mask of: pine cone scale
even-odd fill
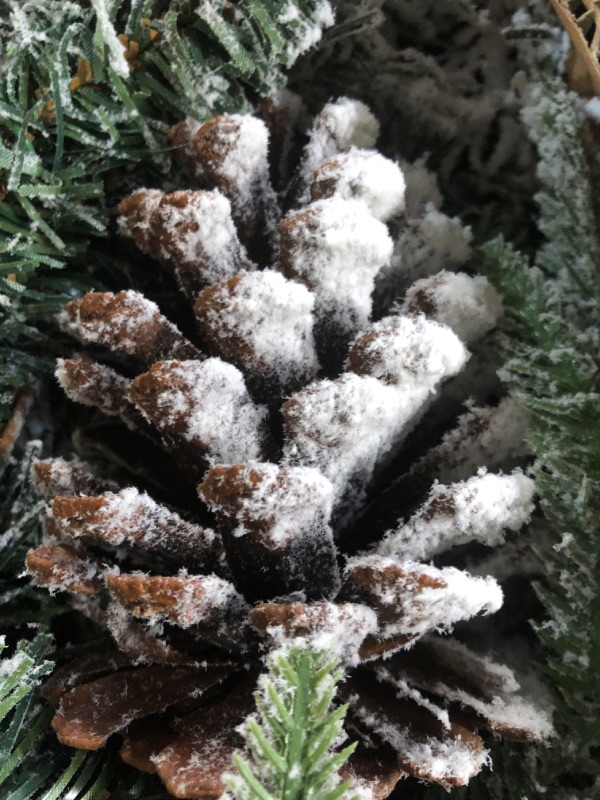
[[[164,710],[183,701],[195,698],[231,674],[231,668],[223,665],[209,666],[204,671],[182,667],[168,667],[156,665],[115,673],[71,689],[62,697],[59,709],[52,721],[52,725],[60,741],[73,747],[94,750],[103,746],[110,735],[125,728],[136,719]]]

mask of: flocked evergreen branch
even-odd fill
[[[578,797],[597,797],[600,789],[597,760],[600,725],[600,533],[597,525],[600,513],[600,363],[598,342],[600,326],[600,243],[592,208],[591,192],[582,137],[584,125],[576,97],[555,81],[540,83],[524,119],[540,153],[539,176],[544,188],[537,198],[540,206],[540,228],[547,238],[531,267],[526,259],[498,238],[483,248],[484,266],[505,294],[508,310],[506,352],[510,355],[503,372],[520,401],[531,411],[533,422],[529,440],[537,457],[533,469],[545,519],[543,526],[547,544],[538,551],[543,578],[537,588],[549,615],[538,627],[538,631],[549,652],[548,670],[561,697],[555,710],[560,756],[540,752],[538,770],[517,769],[522,779],[527,774],[529,800],[552,789],[552,797],[570,797],[575,789]],[[497,790],[492,797],[508,797],[510,781],[491,778]]]
[[[262,676],[255,697],[258,712],[247,719],[241,729],[247,748],[247,757],[237,754],[234,758],[237,773],[227,776],[228,789],[237,800],[337,800],[347,795],[351,788],[350,782],[339,783],[338,772],[357,746],[353,743],[336,752],[332,750],[340,734],[347,707],[343,705],[331,710],[337,682],[341,679],[342,673],[335,658],[325,651],[313,650],[291,644],[283,647],[268,656],[269,673]]]
[[[328,0],[290,0],[284,6],[273,0],[248,0],[234,5],[223,0],[198,2],[152,0],[94,0],[89,4],[48,0],[30,0],[24,3],[1,0],[0,136],[0,384],[10,398],[35,370],[49,368],[51,361],[43,358],[47,341],[34,323],[36,318],[59,308],[71,293],[91,288],[80,263],[91,238],[105,234],[109,217],[107,182],[114,179],[116,169],[137,166],[154,174],[155,183],[170,164],[166,133],[169,125],[187,114],[201,121],[218,112],[240,112],[248,107],[248,94],[262,95],[284,84],[284,72],[334,19]],[[77,272],[57,274],[56,270],[78,261]],[[4,402],[0,422],[8,417],[10,404]]]

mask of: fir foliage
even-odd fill
[[[243,111],[249,107],[248,95],[264,94],[284,84],[284,69],[319,38],[322,28],[334,20],[327,0],[290,1],[283,7],[272,0],[250,0],[234,5],[223,0],[194,3],[157,0],[94,0],[90,3],[33,0],[23,3],[0,0],[2,61],[0,75],[0,384],[8,394],[29,381],[32,370],[48,369],[52,362],[43,356],[50,343],[34,323],[37,318],[58,309],[73,294],[93,287],[82,269],[60,274],[57,270],[80,263],[92,238],[105,235],[110,212],[106,196],[107,182],[115,179],[116,170],[141,164],[158,180],[171,166],[166,135],[169,125],[187,115],[202,121],[217,113]],[[3,403],[0,423],[8,417],[10,403]]]
[[[234,757],[237,774],[228,776],[227,784],[235,800],[339,800],[352,788],[350,782],[339,783],[338,772],[357,746],[352,744],[337,752],[331,752],[341,732],[347,707],[343,704],[332,711],[331,706],[342,673],[335,658],[325,651],[312,650],[289,644],[270,654],[268,661],[269,673],[259,680],[259,691],[254,694],[258,711],[247,719],[241,729],[248,751],[248,758],[238,754]]]
[[[538,82],[533,101],[523,116],[540,155],[538,173],[544,189],[536,196],[540,209],[539,226],[548,241],[539,250],[533,265],[499,238],[483,248],[484,268],[504,293],[508,309],[505,346],[509,358],[502,371],[515,396],[531,411],[533,422],[529,440],[537,458],[532,468],[545,518],[541,526],[546,539],[538,554],[543,578],[536,587],[549,615],[536,629],[549,651],[548,669],[558,693],[555,720],[559,738],[551,755],[540,751],[538,769],[531,773],[530,799],[545,787],[552,787],[552,797],[569,797],[574,790],[578,797],[597,797],[600,789],[597,758],[600,739],[600,537],[598,527],[600,511],[600,433],[598,411],[600,396],[600,241],[593,214],[591,189],[583,144],[583,118],[576,98],[557,81]]]

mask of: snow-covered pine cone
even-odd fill
[[[496,546],[526,523],[533,509],[533,482],[516,467],[525,457],[523,417],[508,398],[493,406],[469,406],[442,439],[436,432],[466,397],[491,392],[485,337],[501,314],[501,302],[485,279],[453,271],[468,254],[468,238],[460,225],[436,210],[436,187],[422,166],[407,166],[408,188],[399,166],[372,150],[379,126],[364,104],[345,99],[327,105],[314,122],[298,167],[287,177],[285,163],[293,149],[293,106],[286,97],[262,104],[260,116],[220,116],[201,126],[186,120],[172,131],[172,141],[202,188],[194,191],[141,190],[121,202],[121,232],[174,275],[197,322],[197,334],[185,337],[149,299],[134,291],[90,294],[65,306],[60,324],[87,349],[58,363],[57,378],[70,399],[96,407],[117,421],[78,435],[79,450],[95,459],[109,455],[136,474],[128,486],[80,460],[42,460],[36,467],[37,484],[50,499],[46,543],[28,555],[28,568],[37,584],[74,593],[78,606],[110,629],[118,648],[63,668],[46,691],[60,702],[53,725],[62,743],[95,750],[119,732],[123,760],[158,775],[176,798],[219,797],[232,751],[242,743],[234,729],[252,707],[252,693],[264,648],[290,638],[335,649],[348,669],[340,694],[350,705],[346,727],[365,744],[347,767],[366,797],[385,798],[402,773],[450,786],[464,784],[488,762],[482,730],[521,740],[549,735],[547,717],[519,695],[515,675],[447,635],[455,623],[499,609],[503,593],[497,581],[435,562],[455,546],[473,542]],[[409,465],[402,462],[403,443],[418,424],[429,449]]]

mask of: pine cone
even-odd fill
[[[526,458],[523,418],[510,400],[466,410],[441,439],[438,427],[453,418],[465,397],[493,395],[486,335],[501,314],[501,301],[484,278],[436,269],[469,248],[457,225],[429,206],[431,180],[418,165],[408,169],[409,188],[399,167],[373,150],[378,124],[363,104],[345,99],[327,105],[315,120],[298,167],[286,176],[286,154],[291,152],[291,109],[272,100],[260,106],[263,117],[221,116],[199,127],[188,120],[174,128],[170,137],[201,189],[167,193],[142,188],[121,203],[121,232],[174,276],[198,323],[191,342],[150,301],[137,292],[91,293],[66,305],[59,321],[87,350],[59,362],[57,376],[69,399],[97,407],[114,421],[77,434],[79,451],[96,459],[96,468],[53,458],[36,464],[38,487],[51,499],[46,524],[48,542],[28,555],[28,568],[37,584],[74,593],[79,607],[110,629],[118,650],[69,665],[55,675],[46,692],[61,703],[52,723],[61,742],[94,750],[117,732],[123,737],[122,758],[142,770],[158,773],[173,796],[184,798],[218,797],[223,790],[221,777],[241,741],[235,729],[250,709],[261,652],[289,638],[335,649],[349,671],[340,693],[350,705],[347,730],[363,743],[346,769],[369,798],[384,798],[402,773],[448,786],[465,784],[489,760],[480,731],[522,740],[547,736],[551,728],[544,714],[520,697],[513,673],[446,635],[458,621],[498,610],[503,592],[493,577],[476,577],[447,562],[450,548],[474,542],[496,547],[528,521],[533,509],[533,482],[516,467]],[[423,237],[434,219],[453,234],[430,244]],[[106,479],[97,463],[109,454],[122,471]],[[267,163],[270,127],[278,162]],[[408,463],[404,454],[426,444],[426,452]],[[472,342],[475,365],[465,370]],[[135,476],[123,483],[124,466]]]

